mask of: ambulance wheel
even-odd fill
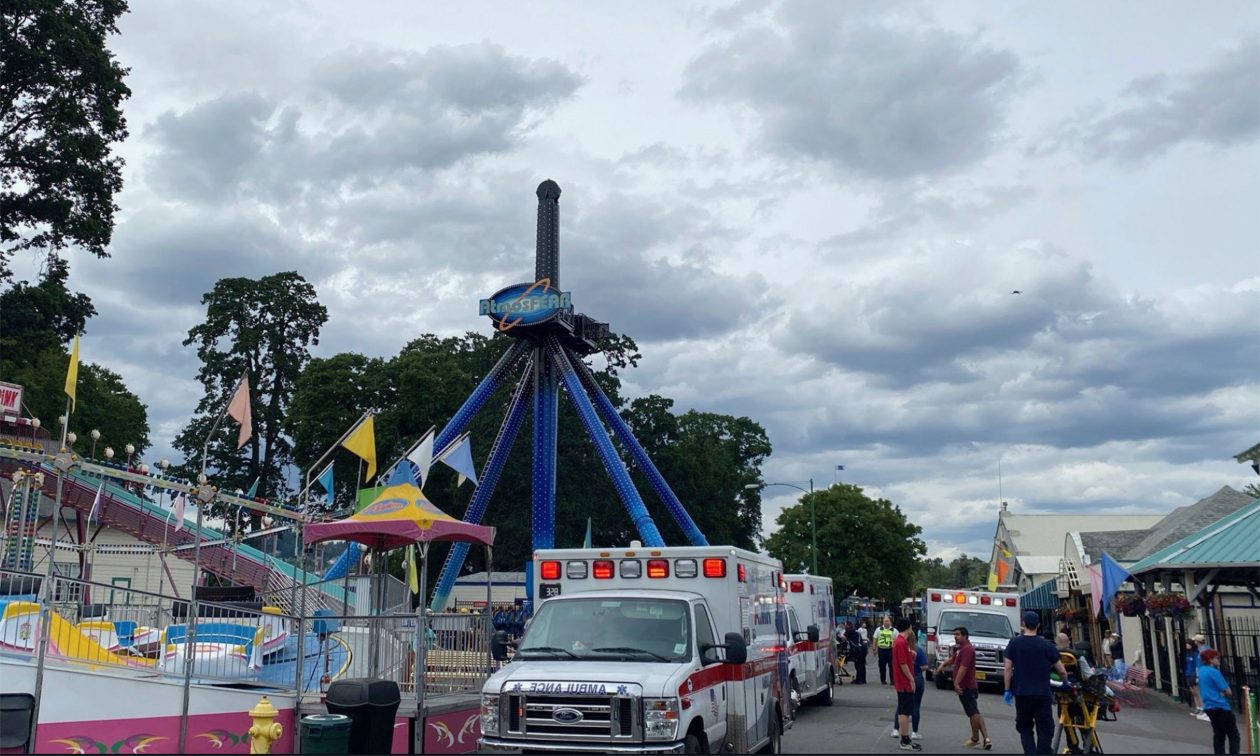
[[[782,729],[782,716],[776,711],[772,717],[770,736],[767,745],[761,749],[760,753],[767,754],[778,754],[782,753],[782,745],[781,741]]]
[[[827,687],[820,693],[814,697],[814,704],[822,706],[831,706],[833,702],[833,697],[834,673],[832,673],[829,678]]]
[[[941,690],[945,690],[949,688],[949,680],[944,676],[939,674],[935,676],[935,682],[936,688]]]
[[[709,752],[704,746],[699,736],[693,733],[689,733],[686,737],[684,743],[684,753],[691,754],[700,754]]]

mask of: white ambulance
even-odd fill
[[[835,682],[836,648],[834,634],[834,601],[832,579],[808,574],[790,574],[783,577],[783,589],[787,601],[789,636],[789,685],[795,707],[805,700],[826,706],[832,705],[832,689]]]
[[[482,690],[480,751],[656,753],[780,752],[782,735],[791,725],[788,680],[788,623],[780,561],[733,547],[643,547],[634,542],[629,549],[539,550],[533,560],[537,608],[509,663],[487,680]],[[497,659],[509,658],[507,634],[497,633],[491,649]]]
[[[1009,640],[1019,632],[1020,618],[1018,595],[979,591],[928,588],[924,593],[924,610],[929,666],[925,671],[929,679],[933,679],[933,671],[938,664],[952,657],[955,643],[953,635],[954,629],[961,626],[967,628],[970,640],[976,651],[976,677],[978,685],[992,684],[1004,687],[1004,653]],[[942,675],[935,675],[936,686],[942,690],[951,687],[951,674],[948,668]]]

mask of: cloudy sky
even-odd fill
[[[74,259],[72,287],[90,293],[99,311],[83,344],[83,358],[115,368],[150,407],[155,457],[163,455],[199,399],[195,355],[179,343],[204,314],[197,301],[220,278],[297,270],[314,283],[331,316],[316,354],[352,350],[389,357],[417,333],[489,332],[477,299],[533,274],[535,185],[549,177],[561,184],[561,273],[577,308],[637,338],[645,359],[627,378],[630,395],[660,392],[687,408],[751,416],[767,428],[774,447],[766,480],[829,486],[838,476],[897,502],[923,529],[931,554],[988,553],[1000,493],[1019,512],[1159,512],[1260,479],[1231,457],[1260,440],[1260,7],[1246,0],[1205,3],[866,2],[602,3],[598,10],[569,3],[134,2],[112,47],[130,72],[126,183],[110,261]],[[766,523],[797,493],[781,486],[767,490]]]

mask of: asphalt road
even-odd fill
[[[833,707],[805,706],[799,711],[795,726],[786,734],[783,744],[786,753],[899,753],[898,740],[890,737],[895,697],[892,685],[880,686],[875,665],[868,666],[867,685],[844,684],[836,689]],[[1099,737],[1105,753],[1212,753],[1210,724],[1188,716],[1188,710],[1151,691],[1147,694],[1145,708],[1122,708],[1118,721],[1099,723]],[[954,692],[938,690],[930,681],[921,708],[920,742],[924,753],[956,753],[969,751],[962,745],[971,732]],[[1000,694],[991,689],[980,694],[980,708],[994,745],[992,753],[1023,753],[1014,724],[1014,709],[1005,705]]]

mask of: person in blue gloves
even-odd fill
[[[1005,654],[1004,673],[1005,687],[1004,702],[1016,707],[1016,728],[1025,754],[1051,754],[1054,728],[1053,705],[1050,683],[1050,674],[1053,669],[1061,680],[1066,680],[1068,675],[1055,646],[1039,634],[1040,618],[1036,611],[1026,611],[1023,616],[1021,634],[1009,641]]]

